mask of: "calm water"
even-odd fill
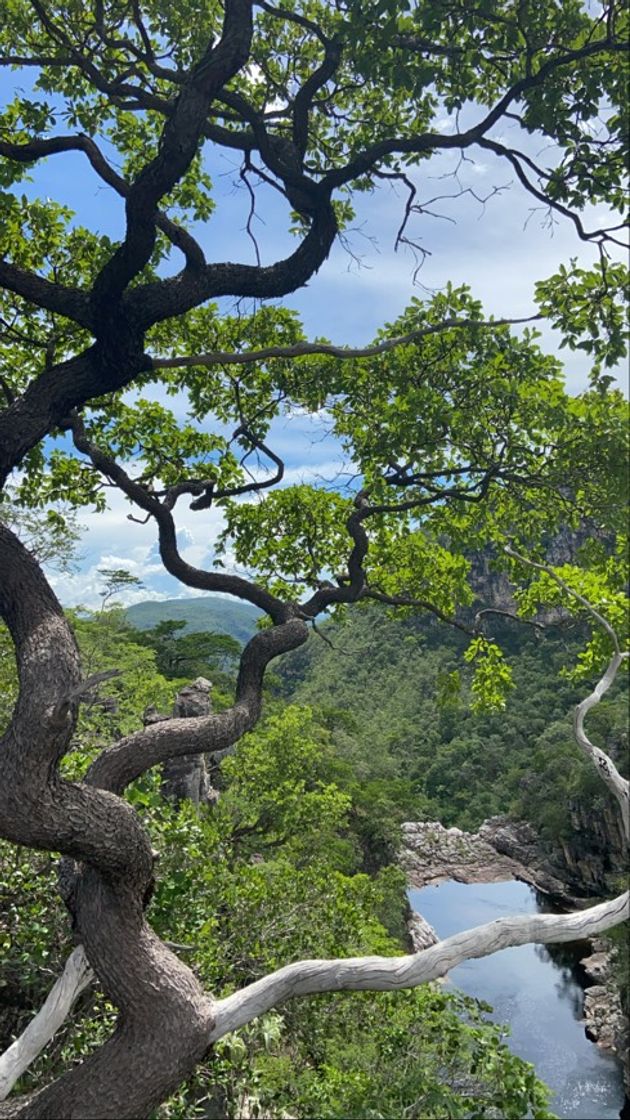
[[[460,965],[449,974],[450,981],[462,991],[492,1004],[494,1021],[509,1024],[511,1030],[509,1044],[514,1053],[533,1063],[539,1077],[553,1089],[551,1111],[564,1120],[618,1120],[624,1097],[621,1066],[613,1056],[602,1052],[586,1038],[581,1022],[583,994],[576,976],[575,965],[579,956],[574,949],[563,946],[554,947],[551,954],[542,946],[529,945],[504,950],[494,955]],[[438,886],[409,891],[410,905],[424,916],[442,938],[511,913],[534,913],[544,908],[534,891],[526,884],[516,881],[486,884],[465,884],[449,881]]]

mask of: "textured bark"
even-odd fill
[[[107,995],[121,1011],[113,1037],[91,1057],[30,1099],[15,1115],[36,1118],[132,1118],[145,1116],[190,1075],[208,1047],[208,1033],[213,1022],[213,1006],[192,974],[153,934],[142,917],[142,903],[133,892],[113,887],[96,873],[86,870],[78,880],[76,901],[77,933]]]
[[[143,902],[154,872],[150,841],[131,807],[109,792],[61,780],[56,765],[69,744],[75,721],[76,697],[82,691],[76,646],[60,607],[35,562],[9,530],[0,525],[0,609],[16,645],[21,690],[11,724],[0,745],[0,832],[16,842],[55,851],[79,860],[69,904],[77,934],[107,996],[121,1011],[114,1037],[90,1059],[24,1103],[10,1104],[13,1113],[35,1117],[136,1117],[144,1115],[190,1073],[206,1048],[213,1007],[191,972],[152,934],[143,917]]]
[[[305,622],[295,618],[255,635],[243,652],[234,708],[215,715],[189,715],[153,724],[100,755],[83,784],[61,780],[56,766],[70,744],[82,685],[76,645],[62,611],[35,561],[10,531],[0,525],[0,610],[13,636],[18,660],[20,692],[13,718],[0,746],[0,833],[17,843],[57,851],[75,861],[74,873],[65,876],[75,932],[103,989],[120,1013],[114,1036],[91,1057],[52,1084],[25,1100],[6,1103],[0,1115],[39,1117],[143,1117],[188,1077],[207,1050],[214,1021],[212,1000],[203,992],[191,971],[152,933],[144,918],[144,903],[152,884],[154,853],[134,809],[115,795],[147,768],[170,759],[229,747],[259,719],[263,675],[269,660],[304,641],[308,632]],[[180,697],[181,711],[198,710],[200,701]]]

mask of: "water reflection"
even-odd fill
[[[588,954],[588,944],[579,945],[525,946],[505,950],[493,956],[463,963],[450,974],[449,981],[467,993],[490,1003],[494,1009],[493,1017],[497,1022],[508,1023],[511,1029],[510,1045],[513,1051],[534,1064],[540,1077],[553,1089],[552,1110],[563,1120],[618,1120],[623,1103],[623,1088],[620,1064],[613,1056],[601,1051],[586,1038],[581,1021],[584,973],[575,972],[580,957]],[[435,928],[440,936],[445,937],[466,928],[492,920],[507,913],[535,913],[542,909],[534,891],[524,883],[514,882],[487,884],[464,884],[449,882],[409,893],[411,903]],[[546,899],[543,908],[550,909]]]

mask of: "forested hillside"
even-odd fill
[[[243,738],[234,756],[209,772],[218,787],[204,805],[166,800],[159,770],[132,784],[127,797],[153,835],[160,872],[148,913],[159,935],[182,952],[201,980],[220,993],[236,989],[297,958],[406,951],[405,878],[391,862],[398,839],[396,813],[415,804],[404,783],[375,784],[336,746],[325,717],[318,718],[308,706],[279,702],[276,685],[266,697],[266,716],[256,732]],[[154,1115],[162,1120],[253,1115],[362,1118],[368,1115],[397,1115],[413,1098],[418,1116],[475,1115],[487,1107],[504,1116],[546,1115],[545,1092],[532,1067],[514,1057],[475,1001],[426,986],[413,992],[330,994],[264,1016],[217,1045],[211,1088],[205,1066]],[[77,780],[103,746],[142,725],[148,708],[167,716],[178,689],[190,679],[157,668],[165,647],[180,640],[164,620],[153,632],[132,629],[119,608],[72,619],[84,658],[92,673],[117,672],[85,706],[63,774]],[[41,1004],[72,943],[63,905],[56,895],[57,859],[0,843],[0,937],[4,959],[0,995],[0,1054]],[[88,990],[55,1040],[19,1083],[24,1092],[89,1053],[111,1029],[112,1006],[97,988]],[[207,672],[214,676],[225,638],[208,632],[191,635]],[[0,632],[0,684],[7,714],[17,685],[4,633]],[[225,691],[213,689],[212,702],[222,708],[230,701]],[[234,683],[224,671],[223,687]]]
[[[186,629],[194,631],[206,630],[227,634],[243,643],[251,637],[255,630],[257,621],[262,613],[249,604],[216,596],[202,596],[192,599],[177,599],[139,602],[127,608],[126,615],[131,625],[140,629],[154,628],[162,621],[170,620],[182,622]]]
[[[570,626],[549,626],[544,632],[523,624],[494,618],[489,625],[500,641],[513,671],[513,685],[500,712],[478,714],[471,708],[470,679],[463,657],[468,638],[455,629],[417,618],[387,618],[372,607],[354,607],[340,624],[329,624],[303,648],[281,662],[282,692],[296,702],[310,704],[330,729],[338,756],[349,761],[364,781],[399,804],[398,818],[435,819],[473,831],[488,816],[504,813],[530,821],[550,850],[573,838],[577,814],[587,819],[616,812],[614,803],[585,759],[576,756],[572,730],[572,711],[585,692],[585,681],[574,681],[568,671],[580,648],[581,634]],[[620,687],[590,716],[596,737],[627,772],[627,691]],[[607,866],[614,873],[615,853]]]

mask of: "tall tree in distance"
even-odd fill
[[[235,596],[263,610],[268,622],[243,649],[233,706],[217,713],[150,724],[101,752],[81,783],[65,780],[62,767],[86,688],[73,634],[40,565],[12,530],[0,521],[0,610],[15,647],[21,690],[0,750],[0,835],[16,844],[63,854],[61,885],[77,939],[118,1017],[114,1032],[101,1048],[49,1086],[0,1106],[0,1115],[34,1117],[144,1117],[188,1077],[216,1039],[283,1000],[315,992],[410,987],[442,974],[458,961],[528,941],[563,941],[605,930],[628,916],[627,895],[574,915],[508,919],[460,935],[412,957],[297,962],[221,1000],[203,990],[191,970],[153,932],[145,914],[156,870],[151,840],[124,793],[146,770],[177,756],[228,751],[260,718],[263,676],[271,660],[302,645],[319,616],[367,598],[402,611],[424,610],[459,626],[458,607],[470,603],[467,553],[491,543],[524,587],[556,528],[581,524],[620,534],[625,432],[624,401],[610,386],[610,371],[626,351],[620,298],[627,272],[614,256],[622,243],[628,15],[616,0],[595,11],[571,1],[494,0],[475,8],[463,0],[274,3],[258,0],[173,4],[164,0],[11,0],[0,34],[0,67],[16,77],[15,92],[0,117],[1,242],[0,277],[0,483],[14,476],[19,501],[28,506],[59,499],[103,508],[108,486],[123,492],[137,518],[154,523],[163,567],[185,587]],[[295,314],[275,301],[308,284],[352,219],[355,195],[393,181],[403,192],[399,241],[419,241],[413,230],[433,158],[448,152],[487,153],[501,161],[537,206],[600,250],[592,270],[564,266],[537,286],[538,313],[593,359],[593,389],[577,399],[565,395],[559,361],[542,353],[532,329],[513,334],[510,320],[488,319],[468,289],[449,287],[426,301],[417,300],[364,348],[307,339]],[[283,201],[297,247],[269,264],[208,260],[196,234],[215,207],[207,160],[222,151],[237,159],[254,217],[258,192],[272,189]],[[603,681],[577,718],[578,738],[621,803],[627,804],[627,783],[586,735],[583,718],[625,660],[618,633],[623,576],[617,560],[594,548],[584,568],[541,574],[523,609],[552,592],[575,599],[596,628],[584,661]],[[273,443],[273,419],[306,410],[323,417],[352,462],[351,481],[286,486],[284,462]],[[65,205],[18,186],[46,160],[83,159],[87,183],[105,185],[119,196],[125,231],[117,242],[75,223]],[[185,500],[198,512],[221,509],[225,524],[213,568],[197,568],[182,556],[177,537],[177,505]],[[511,681],[500,650],[483,630],[471,628],[477,702],[499,704]],[[250,313],[222,314],[214,301],[224,296],[257,301]],[[163,403],[171,392],[185,397],[189,416],[183,421]],[[452,116],[452,132],[440,128],[444,111]]]
[[[167,679],[177,679],[201,675],[218,669],[222,673],[237,660],[241,648],[239,642],[229,635],[216,633],[212,631],[189,631],[182,633],[186,626],[186,621],[167,619],[158,623],[155,627],[136,633],[135,640],[150,647],[155,651],[157,668]]]

